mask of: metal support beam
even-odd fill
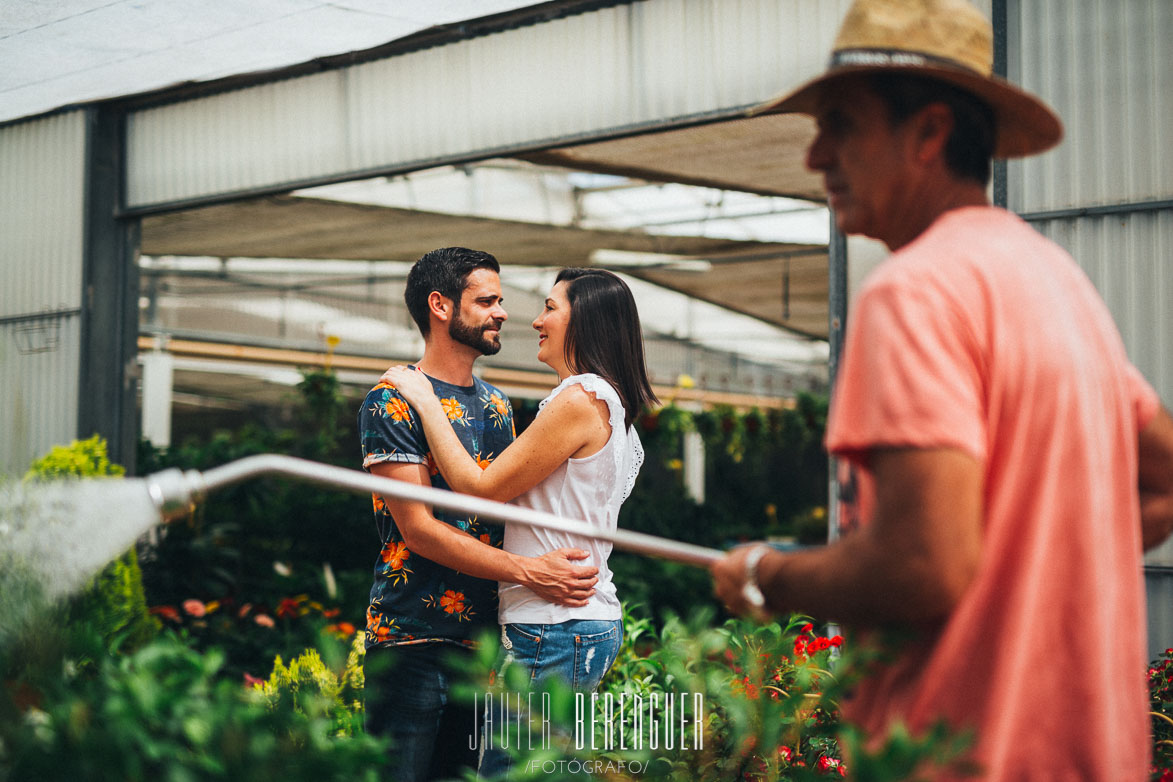
[[[1008,71],[1008,15],[1007,0],[992,0],[993,56],[993,73],[1007,79]],[[992,200],[994,205],[1007,209],[1008,203],[1007,164],[1004,159],[993,160],[992,173]]]
[[[120,204],[124,174],[122,113],[94,107],[87,111],[87,157],[83,259],[83,279],[78,436],[84,438],[97,433],[107,440],[111,460],[126,467],[128,473],[134,474],[138,426],[136,410],[138,311],[138,277],[135,261],[138,245],[139,220],[120,220],[115,217]]]
[[[1173,199],[1154,199],[1152,200],[1072,207],[1024,213],[1020,215],[1027,222],[1042,222],[1052,220],[1119,215],[1128,215],[1149,212],[1173,210]]]
[[[848,275],[847,242],[845,235],[838,230],[834,211],[829,211],[830,228],[828,248],[829,300],[829,329],[828,386],[833,391],[844,343],[848,304]],[[838,538],[838,502],[839,490],[835,460],[829,456],[828,529],[828,542]]]

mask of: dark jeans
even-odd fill
[[[369,734],[390,737],[393,742],[382,778],[391,782],[421,782],[425,780],[459,778],[465,768],[476,769],[477,752],[468,748],[475,715],[472,706],[450,700],[448,691],[454,672],[471,659],[471,651],[448,644],[421,644],[408,646],[376,648],[368,651],[364,668],[365,729]]]

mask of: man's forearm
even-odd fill
[[[435,464],[452,490],[463,493],[484,496],[478,489],[479,480],[483,473],[476,461],[464,448],[457,437],[440,404],[436,402],[423,408],[419,413]]]
[[[1142,491],[1140,497],[1140,503],[1143,541],[1143,549],[1147,551],[1163,543],[1173,531],[1173,494],[1165,493],[1146,492]]]
[[[527,587],[542,599],[565,606],[583,607],[594,592],[593,586],[598,582],[597,567],[576,565],[569,560],[587,556],[587,552],[561,548],[540,557],[526,557],[492,547],[439,521],[435,521],[410,534],[404,533],[408,549],[451,569],[484,579],[516,583]]]
[[[410,551],[458,572],[490,580],[523,583],[530,569],[529,558],[516,555],[487,544],[476,538],[441,522],[436,522],[410,532],[404,530],[405,542]]]
[[[1165,541],[1173,530],[1173,419],[1167,410],[1161,409],[1156,416],[1140,434],[1138,446],[1139,454],[1138,477],[1143,545],[1146,551]]]
[[[895,552],[874,545],[865,531],[826,547],[792,553],[767,555],[759,565],[759,583],[770,609],[777,614],[795,611],[824,619],[860,625],[895,622],[921,623],[942,617],[954,608],[967,583],[951,583],[947,574],[915,552],[907,552],[897,557]]]

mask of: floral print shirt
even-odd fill
[[[383,546],[374,566],[374,578],[366,620],[366,647],[442,642],[471,647],[475,635],[486,626],[497,625],[497,582],[462,574],[411,552],[379,495],[374,495],[374,516]],[[390,383],[380,383],[365,396],[358,418],[364,470],[384,461],[427,465],[433,487],[449,488],[433,461],[421,423],[416,414]],[[475,377],[473,386],[462,387],[429,378],[461,443],[483,468],[515,439],[512,409],[506,394]],[[501,547],[503,527],[464,515],[449,513],[437,508],[434,517],[496,547]]]

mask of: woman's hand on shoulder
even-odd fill
[[[424,373],[417,368],[409,368],[403,365],[397,365],[390,368],[381,376],[380,380],[393,386],[406,401],[418,411],[423,403],[436,398],[430,381]]]

